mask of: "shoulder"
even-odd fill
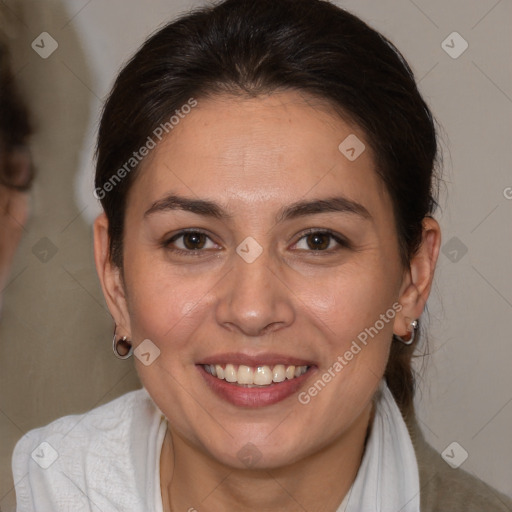
[[[426,442],[415,419],[406,420],[417,457],[420,478],[421,510],[427,512],[436,512],[442,510],[472,512],[512,512],[512,500],[478,478],[459,468],[453,469],[444,461],[439,453]]]
[[[145,466],[143,458],[147,457],[150,434],[158,429],[162,415],[143,388],[126,394],[108,403],[81,414],[62,417],[43,427],[31,430],[18,441],[12,454],[12,468],[19,511],[34,510],[34,502],[38,504],[38,509],[58,510],[82,510],[78,505],[83,503],[83,510],[89,510],[91,502],[101,509],[101,503],[115,504],[122,508],[130,506],[130,510],[137,510],[135,506],[144,496],[137,487],[146,485],[135,474],[136,468]],[[144,509],[141,501],[140,510]]]

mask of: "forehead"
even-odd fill
[[[132,205],[143,207],[169,192],[212,199],[237,207],[257,206],[276,207],[309,195],[319,196],[340,193],[360,202],[369,203],[368,209],[372,210],[372,203],[386,201],[383,184],[376,174],[373,154],[361,129],[341,118],[328,103],[293,90],[252,98],[226,96],[198,99],[198,105],[181,118],[175,127],[149,155],[142,164],[133,187],[138,193],[130,193]]]

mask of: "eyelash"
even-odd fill
[[[302,233],[301,237],[293,244],[295,245],[304,238],[311,234],[328,235],[339,244],[339,248],[324,250],[307,250],[307,252],[315,254],[316,256],[322,253],[327,254],[331,254],[341,248],[346,248],[350,250],[351,246],[349,242],[338,234],[328,229],[311,228]],[[170,247],[171,244],[185,235],[191,233],[204,235],[211,240],[207,233],[199,229],[190,228],[190,229],[183,230],[162,242],[162,247],[176,254],[180,255],[193,256],[197,257],[203,254],[205,250],[199,249],[184,250]]]

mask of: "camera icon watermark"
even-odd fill
[[[46,59],[52,55],[57,49],[59,45],[57,41],[47,32],[43,32],[35,38],[31,44],[32,49],[38,54],[41,58]]]
[[[469,46],[468,42],[457,32],[455,31],[450,34],[447,37],[441,44],[442,49],[453,59],[457,59],[466,51]]]
[[[237,246],[236,251],[238,255],[242,257],[247,263],[252,263],[262,254],[263,250],[262,246],[252,237],[250,236],[246,238]]]
[[[159,357],[161,352],[159,348],[149,339],[144,339],[134,350],[133,354],[146,366],[150,365]]]
[[[44,441],[37,446],[31,453],[31,457],[42,469],[46,469],[50,467],[57,459],[59,457],[58,453],[48,442]]]
[[[57,253],[58,249],[49,238],[43,236],[37,243],[33,245],[32,249],[32,253],[43,263],[50,261],[56,253]]]
[[[458,237],[454,236],[442,247],[442,252],[452,263],[456,263],[460,261],[465,255],[468,251],[468,248]]]
[[[465,461],[468,457],[468,452],[458,443],[455,441],[448,445],[444,450],[441,455],[444,461],[451,467],[455,469],[461,466]]]
[[[254,444],[249,442],[240,449],[237,453],[238,458],[246,467],[250,468],[254,466],[262,457],[262,453]]]
[[[365,144],[354,134],[350,134],[339,144],[338,148],[341,153],[350,161],[355,161],[365,150]]]

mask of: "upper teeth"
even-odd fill
[[[282,382],[286,379],[292,379],[300,376],[307,371],[308,366],[299,366],[278,364],[272,367],[265,365],[254,367],[243,365],[237,365],[229,364],[223,365],[217,364],[215,365],[203,365],[206,371],[212,375],[220,379],[224,379],[228,382],[249,385],[268,385],[274,382]]]

